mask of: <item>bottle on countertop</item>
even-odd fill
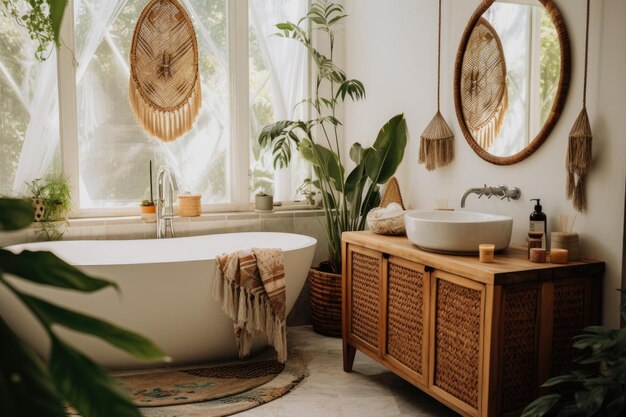
[[[534,212],[530,214],[529,229],[530,232],[543,232],[542,241],[542,248],[547,250],[546,238],[547,234],[547,218],[546,214],[542,211],[542,207],[540,203],[540,199],[532,199],[529,201],[536,201],[536,204],[534,208]]]

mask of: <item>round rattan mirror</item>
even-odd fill
[[[454,95],[456,112],[463,134],[474,151],[483,159],[496,165],[508,165],[516,163],[528,157],[545,141],[561,114],[567,94],[570,76],[570,55],[569,42],[564,22],[553,0],[483,0],[470,19],[460,43],[455,63]]]

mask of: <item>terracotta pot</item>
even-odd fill
[[[309,284],[312,321],[313,327],[316,332],[326,336],[337,337],[342,337],[342,275],[323,271],[323,264],[315,268],[309,269]]]
[[[154,206],[140,206],[141,217],[143,222],[146,223],[152,223],[156,222],[156,206],[152,205]]]
[[[156,213],[156,206],[152,205],[154,206],[140,206],[141,215],[142,214]]]

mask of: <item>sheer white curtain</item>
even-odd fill
[[[43,177],[49,169],[59,145],[58,97],[57,92],[57,63],[55,53],[42,64],[38,74],[33,81],[33,89],[35,93],[27,104],[27,108],[30,118],[26,131],[12,188],[15,193],[25,193],[27,189],[25,183],[37,178]]]
[[[305,97],[307,56],[304,46],[294,40],[271,36],[277,32],[275,25],[281,22],[290,21],[295,23],[307,12],[308,2],[304,0],[250,0],[250,17],[252,28],[256,33],[258,42],[264,62],[270,74],[271,94],[275,121],[302,117],[302,113],[306,106],[293,107]],[[274,196],[276,200],[290,200],[294,198],[294,185],[291,177],[296,167],[289,169],[282,169],[275,173],[274,180]]]
[[[37,89],[33,99],[29,106],[29,111],[31,118],[27,128],[13,185],[13,191],[20,193],[26,191],[25,182],[44,176],[48,170],[59,145],[59,132],[58,117],[48,117],[52,115],[58,115],[57,65],[56,56],[53,52],[51,57],[43,63],[40,73],[35,82]],[[92,19],[89,32],[81,52],[77,58],[79,64],[77,70],[77,81],[81,79],[97,47],[102,40],[109,25],[115,18],[127,0],[110,0],[99,2],[93,13],[97,18]],[[76,9],[80,7],[82,0],[75,0]],[[93,6],[87,2],[86,7],[92,8]],[[84,99],[81,104],[86,104]]]

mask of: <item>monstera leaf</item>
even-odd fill
[[[48,363],[44,364],[13,332],[0,316],[0,415],[14,417],[48,416],[60,417],[66,414],[63,402],[67,401],[84,417],[141,417],[141,414],[107,373],[91,360],[61,340],[54,331],[58,325],[98,337],[137,358],[144,360],[161,360],[166,358],[164,352],[152,342],[144,337],[102,320],[67,309],[22,292],[15,285],[15,281],[6,279],[8,274],[17,279],[62,289],[90,293],[110,287],[117,289],[114,283],[104,279],[91,277],[63,261],[51,253],[23,251],[19,255],[0,248],[0,285],[6,288],[29,309],[45,330],[51,342],[51,351]],[[0,224],[4,230],[13,230],[28,225],[34,216],[31,205],[22,200],[0,199]]]

